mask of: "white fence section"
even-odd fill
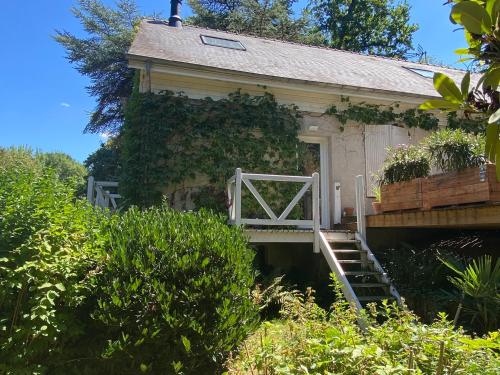
[[[113,209],[117,209],[117,204],[116,200],[121,198],[121,195],[116,193],[111,192],[110,190],[116,191],[118,187],[118,182],[104,181],[95,181],[93,176],[89,176],[87,183],[87,200],[93,205],[97,207],[109,208]]]
[[[238,225],[279,226],[296,226],[302,228],[309,228],[313,230],[314,234],[314,251],[319,253],[320,211],[319,180],[319,174],[315,173],[311,176],[297,176],[275,175],[244,173],[238,167],[234,176],[229,179],[227,188],[229,204],[229,220],[230,224]],[[298,183],[303,183],[302,187],[280,215],[276,215],[269,205],[255,188],[251,181],[272,181]],[[246,186],[253,196],[264,210],[268,216],[268,218],[259,219],[242,217],[241,207],[242,199],[242,186]],[[312,220],[308,219],[287,219],[288,216],[309,188],[312,188]]]

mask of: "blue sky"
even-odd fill
[[[63,151],[81,161],[98,148],[101,141],[100,135],[82,133],[94,104],[94,99],[87,94],[85,87],[88,83],[87,79],[79,75],[65,58],[65,52],[52,38],[55,29],[64,29],[81,35],[82,29],[69,10],[77,2],[72,0],[26,0],[4,2],[0,16],[0,43],[2,50],[0,61],[0,146],[25,145],[44,151]],[[448,64],[454,64],[456,60],[453,50],[462,47],[464,43],[461,32],[453,32],[453,27],[448,20],[448,8],[442,6],[443,0],[410,0],[412,7],[412,20],[420,25],[420,30],[414,35],[415,46],[419,44],[432,56]],[[161,13],[168,17],[169,0],[136,0],[144,14]],[[296,7],[302,7],[308,0],[300,0]],[[188,15],[189,11],[185,5],[183,15]],[[105,0],[104,3],[113,4],[114,1]]]

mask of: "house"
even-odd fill
[[[384,272],[365,243],[361,227],[355,237],[327,231],[339,223],[346,208],[363,206],[369,209],[373,195],[370,188],[373,174],[381,168],[387,146],[419,142],[428,132],[419,128],[407,128],[398,124],[383,124],[369,125],[349,121],[343,130],[338,118],[323,115],[333,105],[344,106],[346,96],[354,103],[390,106],[398,103],[398,111],[416,108],[428,98],[440,98],[433,86],[432,77],[435,72],[442,72],[459,82],[465,72],[458,70],[395,59],[298,44],[189,26],[182,26],[174,3],[173,14],[169,23],[150,20],[142,20],[128,55],[129,66],[140,71],[140,90],[158,92],[164,90],[184,93],[192,99],[212,98],[220,99],[237,90],[256,95],[271,92],[280,103],[297,105],[303,116],[300,134],[300,139],[319,148],[319,174],[293,180],[318,189],[317,196],[313,192],[313,205],[321,206],[313,210],[317,217],[301,223],[314,231],[302,236],[295,232],[285,234],[254,232],[254,242],[314,241],[316,252],[323,251],[331,268],[337,273],[344,284],[346,295],[359,304],[362,298],[355,288],[380,286],[389,293],[397,297]],[[247,221],[242,220],[233,200],[232,222],[262,225],[284,224],[301,225],[267,210],[271,219]],[[276,176],[254,175],[237,171],[229,191],[233,198],[241,191],[242,183],[251,189],[249,181],[253,179],[280,179]],[[376,276],[374,282],[364,285],[347,280],[348,275],[360,276],[365,271]],[[345,271],[340,264],[361,263],[361,271]],[[360,260],[340,258],[340,252],[347,254],[359,252]],[[364,176],[366,187],[361,181],[355,190],[356,176]],[[344,247],[329,246],[336,241],[344,242]],[[292,181],[286,178],[279,181]]]
[[[432,77],[433,72],[444,72],[459,82],[464,73],[458,70],[409,62],[401,60],[291,43],[188,26],[172,27],[165,23],[143,19],[128,54],[129,66],[141,71],[141,90],[184,92],[188,96],[195,99],[208,97],[219,99],[239,89],[254,95],[270,92],[282,103],[297,105],[304,116],[300,137],[303,141],[318,144],[321,150],[320,170],[322,203],[322,221],[327,227],[338,220],[343,210],[338,210],[335,218],[334,185],[340,186],[342,208],[355,206],[354,177],[361,174],[369,181],[379,169],[385,157],[385,147],[392,145],[416,143],[428,132],[418,128],[409,129],[391,124],[367,125],[350,122],[343,131],[337,119],[322,114],[332,105],[342,105],[341,98],[348,97],[354,102],[387,105],[399,103],[401,111],[416,107],[428,98],[439,98],[433,86]],[[368,201],[373,195],[368,186],[366,193]]]

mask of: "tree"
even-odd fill
[[[36,154],[36,158],[41,164],[43,169],[53,169],[61,181],[75,180],[79,185],[83,184],[88,172],[84,165],[80,163],[67,154],[60,152],[42,152]]]
[[[134,33],[134,28],[140,17],[138,10],[133,0],[119,0],[115,9],[106,7],[100,0],[78,0],[78,7],[71,9],[75,16],[80,22],[88,35],[84,37],[80,37],[67,31],[56,31],[55,39],[66,49],[68,60],[73,63],[81,74],[90,78],[91,84],[87,87],[89,94],[97,98],[97,105],[84,131],[94,133],[107,131],[115,133],[121,126],[123,119],[123,108],[125,100],[131,93],[134,70],[127,67],[126,53],[132,42]]]
[[[120,156],[119,151],[121,150],[119,141],[119,137],[115,137],[101,144],[100,148],[88,156],[84,163],[84,165],[89,169],[89,175],[93,176],[96,180],[113,181],[118,181],[120,174]]]
[[[199,26],[230,31],[239,33],[255,35],[261,37],[266,37],[295,42],[305,42],[311,44],[322,44],[321,35],[313,30],[308,10],[303,10],[299,17],[295,17],[293,7],[297,0],[192,0],[188,1],[195,14],[186,21],[189,23]]]
[[[410,7],[406,0],[397,3],[393,0],[310,0],[309,7],[316,26],[323,36],[328,46],[339,49],[393,57],[404,57],[412,48],[412,37],[414,32],[418,30],[418,25],[410,23]]]
[[[476,83],[471,85],[471,75],[469,71],[463,78],[460,89],[451,78],[439,72],[434,75],[434,86],[443,99],[428,100],[419,107],[428,110],[437,109],[450,112],[457,111],[462,111],[466,118],[481,118],[488,123],[486,130],[486,144],[485,153],[489,160],[493,162],[497,161],[497,179],[500,179],[500,94],[498,90],[500,82],[500,0],[478,0],[474,1],[448,0],[448,4],[454,4],[451,9],[450,20],[455,24],[462,26],[468,47],[455,51],[459,56],[466,56],[459,61],[471,61],[470,69],[479,71],[482,75]]]

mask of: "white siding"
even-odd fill
[[[390,125],[365,125],[365,146],[366,168],[365,172],[367,184],[367,197],[375,197],[373,190],[376,184],[376,179],[373,175],[378,173],[382,167],[387,154],[387,148],[390,146],[395,146],[403,144],[408,144],[412,143],[412,138],[407,128]]]

